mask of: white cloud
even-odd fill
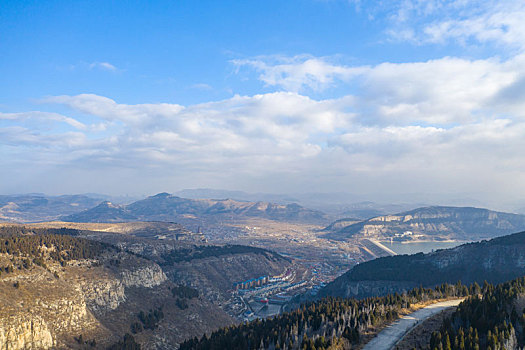
[[[236,95],[228,99],[186,106],[175,104],[123,104],[107,97],[91,94],[53,96],[42,99],[48,109],[69,107],[72,115],[81,114],[91,122],[85,123],[63,113],[33,112],[0,114],[0,147],[8,153],[6,164],[40,165],[39,169],[62,167],[61,176],[74,176],[82,185],[91,186],[95,177],[107,180],[97,190],[125,191],[131,185],[148,192],[186,187],[239,187],[243,184],[251,189],[289,192],[345,189],[350,192],[393,191],[418,192],[427,189],[454,191],[490,191],[507,195],[523,195],[525,163],[520,150],[525,149],[525,56],[519,55],[509,58],[468,59],[451,57],[418,62],[392,63],[356,67],[334,64],[328,59],[303,55],[289,58],[257,58],[233,62],[239,67],[255,69],[264,83],[283,91],[247,96]],[[335,99],[314,99],[296,91],[324,89],[338,84],[351,86],[354,93]],[[108,178],[107,173],[119,174],[119,179]],[[74,128],[65,130],[63,123]]]
[[[108,62],[94,62],[92,63],[91,63],[87,66],[91,69],[98,69],[110,71],[116,71],[118,70],[117,67],[112,64]]]
[[[67,117],[57,113],[51,113],[36,111],[31,112],[15,113],[0,113],[0,120],[5,120],[18,121],[29,120],[34,119],[42,121],[53,121],[62,122],[68,124],[73,127],[77,129],[83,130],[87,128],[85,124],[73,118]]]
[[[382,63],[375,66],[349,66],[330,64],[322,58],[317,59],[307,55],[282,58],[276,61],[272,58],[256,58],[233,62],[238,66],[250,66],[260,73],[259,79],[267,85],[290,91],[307,90],[316,90],[337,84],[359,92],[349,98],[355,98],[353,107],[360,111],[365,110],[369,113],[357,113],[361,123],[405,124],[410,123],[438,123],[442,124],[463,122],[480,118],[479,112],[485,113],[491,99],[495,98],[504,88],[509,86],[525,73],[524,56],[517,56],[505,61],[495,58],[473,60],[449,57],[420,62],[400,63]]]
[[[300,92],[309,89],[316,91],[321,91],[333,86],[338,82],[347,81],[367,71],[367,67],[349,67],[330,63],[327,58],[318,58],[308,55],[299,55],[294,57],[272,56],[264,56],[247,59],[238,59],[230,61],[238,68],[245,67],[250,67],[256,70],[260,74],[259,79],[269,86],[278,86],[288,91]]]
[[[56,130],[42,134],[37,127],[0,128],[0,142],[19,152],[31,152],[26,158],[45,164],[62,164],[67,168],[81,168],[88,172],[106,173],[108,168],[117,168],[133,181],[148,178],[148,183],[171,183],[178,188],[186,186],[220,186],[230,182],[234,185],[250,180],[282,187],[273,189],[287,191],[322,186],[334,189],[344,187],[354,191],[387,190],[414,182],[414,191],[439,184],[450,190],[466,187],[474,189],[502,188],[504,176],[514,176],[525,170],[521,154],[515,150],[525,149],[525,121],[523,113],[512,113],[523,105],[522,96],[518,93],[523,75],[520,57],[505,61],[493,59],[471,61],[453,58],[401,64],[387,63],[364,68],[356,79],[362,93],[335,99],[316,100],[294,92],[278,92],[246,96],[235,96],[225,100],[186,106],[171,104],[122,104],[106,97],[89,94],[49,97],[43,100],[51,105],[68,106],[76,113],[88,114],[97,123],[109,125],[101,135],[90,127],[77,126],[80,132],[73,133]],[[52,119],[75,125],[68,117],[43,114]],[[20,114],[1,114],[11,122],[27,117]],[[276,175],[281,181],[276,184],[273,179]]]
[[[184,108],[182,106],[174,104],[143,104],[131,106],[118,104],[114,101],[105,97],[92,94],[82,94],[73,97],[68,95],[48,97],[41,100],[42,102],[63,104],[81,112],[97,116],[108,121],[119,121],[127,123],[143,124],[153,120],[157,117],[161,117],[170,116]]]
[[[380,2],[370,10],[374,13],[390,14],[391,24],[387,32],[391,37],[403,41],[410,41],[422,43],[445,43],[452,40],[466,45],[470,40],[479,43],[492,43],[501,46],[512,47],[521,50],[525,49],[525,39],[523,35],[525,31],[525,24],[522,20],[525,16],[525,3],[520,0],[489,0],[485,1],[467,0],[401,0],[403,1]]]

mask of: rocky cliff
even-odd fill
[[[0,348],[5,349],[48,349],[58,344],[56,344],[46,322],[41,318],[37,316],[27,315],[17,315],[0,319]]]
[[[183,242],[157,241],[146,240],[142,241],[125,239],[121,237],[112,237],[114,243],[121,248],[146,257],[159,264],[170,281],[174,283],[192,286],[198,290],[209,300],[219,304],[229,297],[229,293],[232,289],[234,283],[268,275],[279,275],[291,266],[292,261],[274,252],[259,248],[245,246],[227,245],[222,246],[216,245],[194,245]]]
[[[122,251],[109,245],[93,244],[86,240],[58,235],[39,235],[7,236],[3,237],[0,252],[0,349],[103,348],[119,340],[125,333],[129,333],[132,323],[141,322],[137,315],[148,310],[162,310],[162,317],[149,328],[139,329],[134,336],[144,349],[168,349],[185,339],[231,323],[232,319],[219,308],[201,297],[186,301],[183,309],[178,303],[171,290],[175,287],[158,264],[150,260]]]

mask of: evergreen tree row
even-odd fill
[[[290,260],[287,258],[283,257],[276,253],[262,248],[248,246],[238,245],[210,246],[203,245],[201,246],[194,246],[191,248],[187,248],[175,249],[163,255],[162,258],[164,262],[160,265],[173,265],[174,263],[187,262],[196,259],[201,259],[211,257],[216,257],[226,255],[245,254],[249,253],[258,254],[263,254],[273,260]]]
[[[433,350],[474,350],[487,349],[491,350],[524,348],[525,342],[525,310],[516,310],[516,299],[525,294],[525,279],[524,277],[494,286],[485,282],[480,295],[474,295],[460,304],[455,312],[449,318],[445,319],[440,330],[433,333],[431,338],[430,347]]]
[[[209,337],[205,335],[200,339],[194,338],[181,344],[180,350],[249,349],[332,349],[339,348],[343,343],[346,348],[360,344],[363,332],[371,328],[397,319],[401,310],[409,308],[411,304],[449,297],[464,296],[476,291],[476,286],[466,287],[459,282],[455,285],[444,284],[432,289],[419,287],[404,294],[397,294],[360,300],[335,298],[329,297],[317,301],[306,303],[296,310],[271,318],[263,320],[259,319],[251,322],[224,328],[212,333]]]
[[[28,268],[33,263],[45,267],[45,259],[49,258],[62,263],[66,261],[80,259],[91,259],[96,257],[106,249],[110,249],[111,245],[78,237],[74,237],[66,234],[51,234],[44,230],[40,230],[37,235],[33,230],[29,235],[24,230],[12,229],[6,227],[0,229],[0,253],[7,254],[22,258],[23,267]],[[12,272],[12,267],[9,266],[0,268],[5,272]],[[19,232],[25,232],[22,236]]]

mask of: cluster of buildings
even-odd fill
[[[239,282],[234,284],[234,289],[237,290],[244,289],[248,289],[261,286],[266,284],[270,281],[268,276],[263,276],[258,278],[246,280],[247,281]]]

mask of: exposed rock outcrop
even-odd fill
[[[47,324],[41,317],[28,314],[20,314],[0,319],[0,349],[48,349],[56,345],[56,343],[52,336]]]
[[[150,288],[159,285],[167,280],[167,278],[162,269],[158,265],[154,264],[150,264],[150,265],[143,267],[138,268],[134,270],[125,270],[121,272],[121,276],[122,282],[125,287],[141,287]]]

